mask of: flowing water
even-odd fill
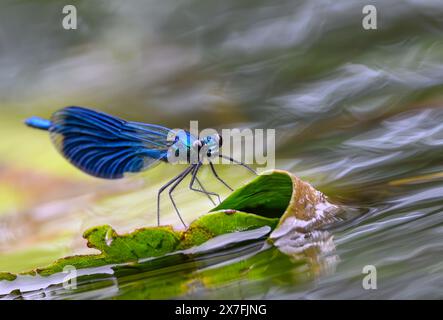
[[[96,181],[75,171],[54,152],[46,135],[23,127],[20,119],[32,115],[46,116],[62,106],[74,104],[97,108],[129,119],[163,124],[169,127],[187,127],[190,120],[199,120],[201,127],[228,128],[260,128],[276,130],[276,167],[290,171],[342,205],[340,220],[289,246],[269,246],[264,240],[269,230],[242,233],[219,239],[188,252],[180,252],[134,265],[120,265],[85,271],[75,291],[66,291],[60,284],[63,274],[50,279],[20,279],[11,286],[0,284],[1,293],[7,298],[207,298],[400,299],[443,298],[443,2],[435,0],[372,1],[378,12],[377,30],[362,29],[364,1],[291,0],[283,1],[137,1],[84,1],[78,6],[78,30],[64,30],[61,26],[61,2],[3,1],[0,5],[0,133],[0,271],[19,272],[45,265],[59,257],[85,250],[80,235],[86,227],[108,222],[125,232],[146,223],[146,193],[153,194],[171,171],[155,169],[147,190],[136,179],[121,183]],[[366,266],[376,267],[377,289],[364,289]],[[223,174],[246,182],[250,177],[239,169],[223,169]],[[191,211],[195,204],[184,191],[181,197],[184,211]],[[105,194],[106,201],[97,202]]]

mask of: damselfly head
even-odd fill
[[[214,135],[209,135],[200,140],[203,146],[204,145],[211,146],[216,146],[221,147],[223,141],[221,135],[217,134],[212,134]]]
[[[222,137],[218,134],[212,134],[214,135],[210,135],[206,136],[200,140],[201,144],[201,151],[204,153],[203,156],[208,158],[212,158],[218,156],[220,147],[222,146]]]

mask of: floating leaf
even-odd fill
[[[255,229],[267,226],[274,230],[270,238],[274,239],[280,237],[294,226],[318,225],[325,216],[320,213],[335,207],[326,202],[325,197],[311,186],[286,171],[274,170],[257,177],[244,186],[236,190],[219,205],[209,213],[198,218],[184,231],[178,231],[169,226],[140,228],[130,233],[120,235],[109,225],[94,227],[84,232],[83,236],[87,241],[88,247],[97,249],[101,253],[95,254],[71,256],[59,259],[49,266],[28,272],[20,275],[35,275],[48,276],[62,271],[67,266],[73,266],[78,269],[97,267],[107,265],[139,261],[140,259],[158,257],[180,250],[184,250],[201,244],[217,236],[230,233]],[[14,280],[16,276],[9,273],[0,273],[0,280]]]

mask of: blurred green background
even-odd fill
[[[333,237],[333,250],[314,255],[327,272],[312,272],[302,286],[286,274],[293,268],[299,272],[299,260],[269,259],[266,253],[256,259],[275,273],[263,272],[253,280],[240,277],[219,282],[213,287],[168,292],[164,297],[362,298],[442,298],[443,267],[441,263],[443,232],[442,202],[443,85],[443,2],[435,0],[373,1],[281,0],[205,1],[201,0],[59,1],[4,0],[0,7],[0,271],[18,272],[45,265],[63,255],[88,252],[81,236],[82,231],[93,225],[110,223],[120,232],[155,223],[155,190],[179,169],[161,166],[146,173],[120,181],[104,181],[87,176],[74,168],[55,151],[47,134],[24,127],[23,120],[32,115],[48,117],[59,108],[69,105],[80,105],[102,110],[127,119],[159,124],[172,128],[189,126],[189,120],[198,120],[201,128],[275,128],[277,168],[289,170],[345,206],[344,221],[333,225],[328,231]],[[205,198],[187,194],[183,188],[177,197],[188,222],[211,207]],[[361,289],[362,269],[367,263],[378,267],[378,289],[371,291]],[[378,12],[378,30],[362,29],[362,7],[374,3]],[[78,30],[64,30],[62,9],[68,3],[77,7]],[[222,175],[237,187],[251,177],[239,168],[221,168]],[[165,223],[179,224],[165,198],[162,205]],[[203,172],[210,188],[227,194]],[[183,280],[183,273],[192,280],[192,273],[182,270],[174,275]],[[334,263],[322,263],[332,254]]]

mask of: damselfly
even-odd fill
[[[217,134],[210,135],[203,137],[195,137],[185,130],[172,130],[162,126],[124,120],[104,113],[81,107],[71,106],[55,112],[49,120],[38,117],[30,117],[24,122],[31,127],[49,131],[51,139],[58,150],[67,160],[82,171],[95,177],[107,179],[120,179],[127,173],[139,172],[150,168],[158,162],[175,163],[182,159],[179,155],[184,155],[185,162],[189,164],[186,169],[160,188],[157,194],[157,224],[160,225],[160,197],[162,192],[169,187],[169,197],[181,222],[186,225],[180,214],[172,195],[173,190],[190,174],[189,188],[194,191],[204,193],[215,204],[210,196],[216,196],[220,202],[220,196],[216,193],[206,191],[197,175],[199,170],[204,163],[208,163],[213,174],[221,183],[232,191],[231,187],[217,174],[212,159],[216,157],[227,159],[231,162],[242,166],[255,173],[255,171],[245,164],[230,157],[220,154],[219,150],[222,145],[222,137]],[[195,187],[195,183],[199,184],[199,188]]]

